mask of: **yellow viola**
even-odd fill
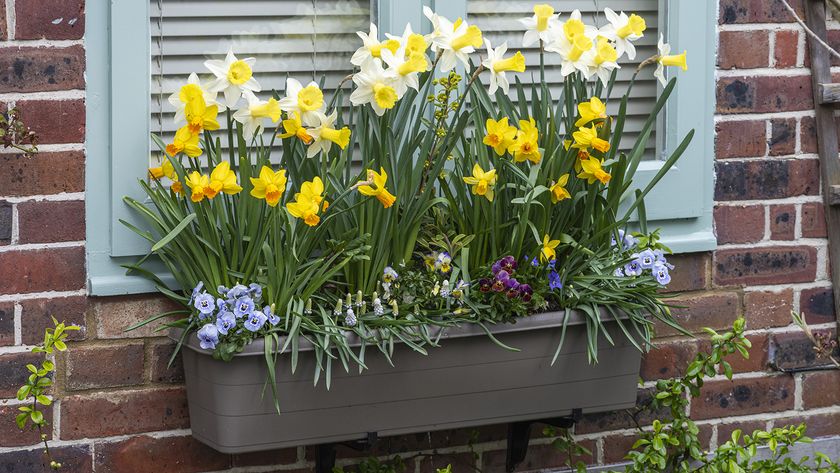
[[[198,147],[199,136],[191,131],[189,125],[179,128],[176,133],[172,142],[166,146],[166,153],[170,156],[174,156],[182,152],[191,157],[196,157],[202,154],[203,151]]]
[[[191,198],[192,202],[201,202],[206,196],[205,191],[208,190],[213,191],[210,187],[210,178],[207,174],[202,174],[197,171],[194,171],[186,176],[186,184],[191,190]]]
[[[606,119],[607,115],[606,110],[606,105],[597,97],[592,97],[590,101],[581,103],[578,106],[580,117],[575,124],[576,127],[581,127],[593,121],[601,119]]]
[[[591,148],[604,153],[610,150],[610,144],[609,142],[598,137],[598,131],[594,125],[589,128],[581,128],[572,134],[575,142],[572,147],[585,150]]]
[[[567,184],[569,179],[569,175],[570,174],[566,173],[559,178],[557,182],[553,183],[550,189],[552,203],[557,203],[563,200],[571,198],[571,195],[565,187]]]
[[[259,178],[249,178],[253,186],[250,195],[258,199],[265,199],[269,206],[274,207],[278,204],[285,190],[287,181],[286,175],[286,171],[282,169],[275,172],[270,166],[263,166],[260,171]]]
[[[527,160],[535,164],[539,164],[541,160],[541,152],[538,144],[539,132],[536,127],[534,119],[530,118],[528,121],[524,120],[519,121],[520,128],[514,141],[507,150],[513,155],[515,163],[523,162]]]
[[[560,245],[560,240],[550,240],[550,236],[546,234],[543,239],[541,252],[540,256],[542,261],[547,262],[556,259],[556,247]]]
[[[497,178],[495,169],[492,169],[485,172],[477,162],[472,169],[472,176],[464,177],[462,181],[472,186],[471,190],[474,195],[478,195],[486,197],[488,201],[492,202],[494,198],[494,188]]]
[[[326,210],[329,204],[324,199],[322,195],[324,188],[323,183],[320,178],[316,176],[312,181],[304,182],[301,187],[301,191],[295,195],[295,201],[286,203],[286,207],[289,213],[294,217],[302,219],[308,226],[316,226],[320,221],[319,212]]]
[[[308,145],[312,143],[313,137],[309,134],[307,130],[303,125],[299,113],[295,111],[290,113],[288,118],[282,121],[282,125],[285,132],[277,135],[280,138],[288,138],[293,136],[296,137],[305,144]]]
[[[611,180],[611,175],[602,168],[603,162],[595,157],[590,157],[590,159],[580,160],[581,170],[577,177],[587,180],[588,184],[592,185],[595,181],[599,181],[605,185]]]
[[[384,208],[390,208],[395,202],[397,198],[386,189],[387,175],[382,166],[379,173],[369,169],[367,172],[367,181],[358,183],[358,191],[365,196],[375,197],[382,204]]]
[[[486,119],[486,134],[483,140],[484,144],[492,147],[498,156],[502,156],[513,143],[517,133],[517,129],[513,126],[509,125],[509,119],[505,117],[497,121],[491,118]]]

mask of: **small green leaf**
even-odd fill
[[[47,406],[51,405],[52,403],[51,399],[44,395],[38,395],[36,399],[38,403]]]
[[[41,424],[44,422],[43,413],[40,411],[35,410],[30,413],[30,418],[34,424]]]

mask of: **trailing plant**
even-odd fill
[[[40,406],[49,407],[54,400],[48,394],[53,383],[52,377],[55,370],[55,363],[50,359],[56,351],[61,352],[66,351],[67,347],[65,341],[70,331],[78,331],[80,327],[73,325],[66,325],[52,317],[54,327],[45,329],[44,341],[31,349],[31,352],[43,354],[45,359],[41,362],[40,368],[33,364],[27,364],[26,368],[30,373],[25,384],[18,389],[16,396],[17,400],[29,403],[22,405],[17,409],[21,412],[15,418],[18,428],[23,430],[28,426],[38,431],[40,440],[44,446],[44,453],[49,461],[50,468],[57,470],[61,468],[62,464],[54,458],[51,453],[47,434],[44,429],[49,425]]]
[[[12,148],[22,152],[25,157],[30,157],[37,153],[38,136],[22,121],[20,111],[16,107],[8,110],[0,115],[0,138],[4,148]]]

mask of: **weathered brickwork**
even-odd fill
[[[60,400],[44,413],[52,425],[47,435],[58,442],[53,454],[72,472],[136,472],[277,471],[293,473],[312,471],[316,450],[304,447],[241,455],[221,455],[191,438],[181,366],[166,366],[174,345],[148,328],[125,334],[124,327],[171,306],[158,296],[95,298],[86,296],[85,251],[85,85],[84,0],[0,0],[0,110],[16,105],[42,137],[42,152],[31,159],[0,151],[0,338],[0,471],[41,471],[44,459],[35,434],[19,432],[13,423],[15,390],[26,374],[25,364],[37,358],[26,349],[40,340],[51,315],[83,327],[71,337],[71,353],[58,359],[56,379]],[[715,161],[716,174],[714,219],[720,247],[712,252],[675,256],[672,290],[680,292],[673,315],[699,338],[687,339],[659,326],[658,349],[645,357],[639,400],[648,399],[654,380],[680,375],[694,356],[709,345],[700,328],[726,329],[739,314],[745,315],[753,348],[751,359],[733,361],[734,383],[718,376],[689,407],[699,424],[703,445],[717,446],[736,428],[750,430],[806,421],[812,437],[840,435],[840,377],[835,371],[791,375],[772,370],[771,362],[784,369],[806,366],[816,361],[807,340],[790,323],[789,310],[802,310],[817,330],[831,330],[835,318],[830,281],[808,58],[804,33],[777,0],[719,0]],[[420,433],[382,439],[372,452],[377,455],[399,454],[416,462],[410,472],[430,472],[451,462],[457,471],[472,471],[471,464],[489,472],[503,471],[505,425],[479,429]],[[624,412],[584,416],[575,431],[578,438],[593,454],[582,459],[591,464],[618,462],[634,441],[634,421]],[[531,451],[520,469],[526,471],[559,468],[566,460],[534,426]],[[351,464],[366,455],[340,446],[339,462]],[[830,43],[840,47],[840,24],[831,24]],[[638,419],[643,425],[652,422],[653,414]],[[470,455],[470,441],[479,458]],[[440,453],[430,458],[415,453]]]

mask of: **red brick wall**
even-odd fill
[[[34,433],[21,434],[12,423],[17,404],[11,399],[31,359],[27,346],[38,342],[51,314],[83,327],[67,356],[58,359],[57,388],[61,398],[48,414],[56,456],[73,472],[216,471],[236,467],[238,471],[266,471],[269,464],[281,471],[310,471],[314,450],[302,448],[233,456],[216,453],[191,439],[181,371],[165,367],[173,346],[147,329],[125,334],[122,328],[166,306],[159,297],[93,298],[85,297],[84,228],[84,0],[8,0],[0,3],[0,105],[17,106],[42,138],[42,152],[30,160],[7,152],[0,155],[0,400],[0,439],[0,471],[39,471],[43,458]],[[788,365],[806,362],[814,356],[800,334],[789,323],[789,309],[803,310],[813,324],[830,329],[834,320],[816,150],[808,64],[804,35],[776,0],[720,0],[720,48],[717,77],[715,221],[720,247],[711,253],[676,256],[673,289],[683,292],[676,315],[691,331],[704,326],[727,328],[738,314],[745,314],[754,346],[750,360],[734,363],[735,382],[715,378],[691,405],[705,441],[714,447],[736,427],[752,429],[806,420],[811,436],[840,435],[840,372],[782,375],[768,368],[768,351]],[[469,431],[447,431],[384,439],[376,454],[439,450],[443,456],[417,459],[418,472],[451,463],[467,472]],[[592,463],[618,462],[632,442],[633,421],[622,412],[586,416],[575,432],[593,454]],[[639,397],[643,399],[656,378],[675,376],[707,341],[677,338],[663,328],[658,350],[647,356],[641,374],[646,383]],[[502,471],[505,426],[480,429],[475,447],[484,471]],[[559,466],[563,460],[544,439],[536,439],[523,469]],[[360,455],[349,450],[338,451],[347,460]],[[832,35],[840,45],[840,30]]]

